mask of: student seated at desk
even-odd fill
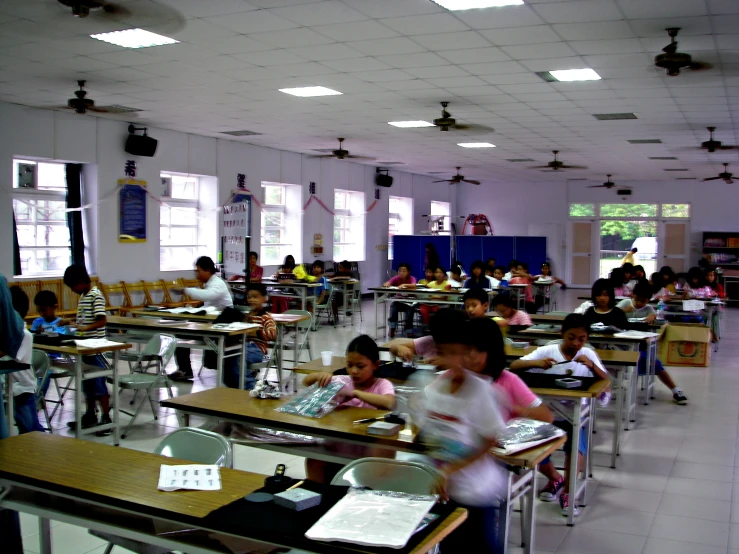
[[[346,370],[348,375],[334,375],[328,372],[318,372],[307,375],[302,382],[306,386],[317,384],[322,387],[337,381],[345,384],[340,393],[343,397],[340,407],[374,408],[391,411],[395,406],[395,391],[393,385],[389,380],[375,377],[374,373],[380,366],[379,350],[374,340],[366,335],[360,335],[349,343],[346,353]],[[328,484],[343,466],[339,464],[306,458],[306,472],[308,479]],[[354,454],[359,458],[383,455],[376,448],[331,442],[324,444],[328,450],[339,453]]]
[[[518,261],[514,259],[509,261],[507,267],[508,269],[503,278],[504,280],[509,281],[514,277],[517,276],[517,269],[519,265]]]
[[[621,266],[624,276],[624,281],[623,285],[628,289],[629,294],[623,296],[629,296],[634,287],[637,283],[637,281],[634,277],[634,267],[631,263],[626,263]]]
[[[39,315],[32,323],[30,329],[31,333],[47,333],[49,332],[61,334],[66,334],[67,328],[62,325],[63,319],[55,314],[58,306],[58,300],[55,292],[44,290],[36,294],[34,298],[34,304]],[[54,353],[49,353],[50,356]]]
[[[471,288],[492,289],[493,287],[492,280],[484,273],[484,264],[480,259],[471,264],[471,275],[464,283],[464,288],[473,289]]]
[[[329,284],[327,279],[324,274],[324,262],[321,260],[315,260],[312,265],[312,274],[319,286],[313,292],[314,296],[309,297],[309,304],[308,308],[311,312],[313,309],[313,298],[315,298],[315,305],[321,305],[326,304],[330,291]]]
[[[623,297],[627,297],[631,296],[631,291],[627,286],[629,279],[622,268],[614,268],[609,275],[608,279],[614,292],[614,295]]]
[[[247,292],[247,301],[250,311],[244,318],[245,322],[261,325],[255,335],[249,338],[246,348],[246,359],[248,364],[261,363],[268,351],[269,343],[275,341],[277,334],[276,324],[272,316],[265,308],[268,300],[266,286],[260,283],[250,283]],[[233,388],[239,388],[239,370],[241,363],[240,356],[226,358],[226,365],[223,378],[226,386]],[[257,382],[252,373],[248,372],[245,377],[245,389],[252,390]]]
[[[491,282],[494,288],[508,288],[508,282],[505,278],[505,266],[495,266],[493,270]]]
[[[34,431],[45,432],[45,428],[39,423],[36,405],[36,396],[37,380],[33,367],[9,374],[9,382],[12,388],[11,392],[14,398],[14,418],[20,435]],[[13,360],[27,364],[32,364],[33,336],[28,330],[23,329],[23,338],[20,348],[14,357],[4,356],[0,359]],[[29,298],[21,288],[13,285],[10,289],[13,308],[23,321],[27,315],[30,307]]]
[[[249,251],[249,258],[250,282],[261,282],[263,275],[263,268],[257,265],[258,257],[258,253],[255,251]],[[228,279],[229,282],[238,281],[244,281],[244,275],[234,275]]]
[[[500,315],[502,319],[496,319],[496,322],[500,328],[507,330],[514,328],[528,327],[533,324],[529,314],[524,311],[516,309],[516,301],[512,298],[510,294],[498,294],[493,301],[493,309]]]
[[[676,287],[675,285],[677,281],[677,276],[674,271],[670,266],[662,266],[659,271],[659,273],[662,277],[663,281],[663,285],[668,292],[673,295],[677,293]]]
[[[523,262],[519,262],[514,276],[507,281],[509,285],[519,284],[528,285],[523,289],[524,295],[524,300],[525,308],[527,313],[536,313],[537,309],[534,300],[532,283],[534,279],[529,273],[529,268],[527,263]]]
[[[447,275],[447,280],[450,286],[456,288],[462,287],[465,279],[463,276],[463,271],[460,265],[452,265]]]
[[[437,320],[432,334],[438,353],[435,362],[438,367],[446,371],[413,399],[415,422],[420,429],[423,439],[430,447],[429,455],[439,473],[438,494],[457,503],[469,511],[467,520],[442,542],[442,552],[471,552],[489,554],[502,552],[502,540],[497,522],[501,496],[505,488],[506,477],[504,468],[488,453],[505,427],[501,402],[502,395],[481,377],[466,369],[469,337],[463,325],[456,325],[458,310],[445,309],[438,312],[431,321]]]
[[[290,274],[294,275],[296,280],[299,281],[314,282],[315,280],[313,276],[308,274],[302,264],[296,264],[294,257],[291,255],[286,255],[284,259],[283,263],[273,277],[277,278],[282,274]]]
[[[556,364],[567,362],[576,362],[573,375],[589,376],[593,375],[602,379],[609,379],[608,374],[598,356],[593,350],[585,346],[589,337],[589,324],[584,316],[577,314],[569,314],[562,323],[562,344],[552,344],[540,347],[533,352],[511,363],[510,369],[516,371],[534,369],[545,372]],[[559,492],[568,481],[572,463],[568,454],[565,459],[565,474],[563,478],[549,458],[543,461],[539,466],[540,472],[550,480],[539,493],[539,499],[550,503],[555,500]],[[581,430],[578,448],[578,469],[582,469],[588,441],[587,431]],[[571,447],[572,427],[569,422],[555,419],[554,424],[567,432],[568,443],[565,444],[565,452],[569,454]],[[563,515],[567,515],[569,500],[568,493],[564,492],[560,495],[560,505]],[[575,505],[575,515],[579,514],[579,509]]]
[[[487,291],[481,288],[471,288],[463,294],[463,300],[465,312],[470,319],[482,318],[485,317],[489,307],[489,297]]]
[[[451,290],[451,286],[447,279],[446,272],[442,266],[437,266],[434,270],[434,280],[427,283],[426,286],[431,289],[446,291]],[[422,304],[418,307],[424,324],[428,326],[431,314],[439,310],[439,305]],[[431,299],[445,299],[445,296],[432,296]]]
[[[660,273],[656,272],[651,275],[649,280],[647,283],[649,284],[651,293],[652,293],[651,300],[670,299],[673,295],[668,290],[665,285],[664,277]]]
[[[584,315],[589,325],[600,323],[606,326],[611,326],[624,331],[628,326],[628,322],[624,313],[620,308],[616,306],[616,300],[613,288],[609,279],[597,279],[592,287],[591,296],[592,306],[585,311]]]
[[[330,280],[339,282],[346,281],[350,281],[354,279],[351,268],[350,261],[344,260],[338,263],[336,274]],[[333,306],[332,305],[334,321],[338,321],[338,316],[339,308],[344,305],[344,291],[339,288],[334,289]],[[347,310],[345,315],[352,316],[351,311]]]
[[[629,318],[638,318],[643,319],[645,323],[652,323],[657,319],[657,315],[653,307],[648,304],[652,294],[652,289],[648,283],[639,283],[634,289],[632,297],[619,302],[617,308],[621,309]],[[658,358],[655,362],[655,374],[659,380],[669,388],[673,395],[674,402],[679,405],[683,405],[687,404],[687,399],[682,391],[675,383]],[[642,346],[638,364],[638,370],[640,376],[646,374],[646,352]]]
[[[710,287],[705,278],[705,275],[702,269],[698,267],[693,267],[688,271],[687,280],[684,289],[687,298],[695,298],[699,299],[710,298],[717,296],[717,293]]]
[[[233,307],[233,300],[229,287],[216,273],[216,268],[212,258],[205,256],[200,256],[195,263],[195,278],[205,285],[203,289],[192,287],[181,289],[172,289],[178,292],[184,292],[189,298],[204,302],[204,307],[213,307],[218,310],[222,310],[228,307]],[[193,373],[190,356],[190,349],[177,347],[175,351],[175,358],[178,370],[169,375],[169,378],[175,381],[189,381],[193,379]]]
[[[434,273],[435,275],[435,269],[429,266],[425,268],[424,273],[424,278],[418,281],[417,284],[422,286],[427,287],[429,283],[435,280]]]
[[[457,327],[463,326],[467,319],[464,312],[460,310],[446,308],[438,311],[443,314],[443,318],[433,317],[430,318],[429,329],[430,335],[414,339],[404,338],[396,338],[388,343],[389,351],[395,356],[410,362],[414,356],[420,356],[428,363],[434,363],[437,351],[433,336],[439,333],[444,333],[438,327],[447,325]]]
[[[390,338],[395,336],[397,325],[399,312],[404,312],[406,332],[414,333],[413,325],[413,321],[415,313],[415,307],[405,302],[397,301],[390,304],[390,314],[388,319]],[[398,274],[394,276],[384,283],[382,287],[397,287],[401,289],[414,289],[416,285],[416,279],[411,274],[411,265],[405,262],[398,265]]]
[[[85,266],[76,264],[68,267],[65,271],[63,279],[64,284],[80,296],[77,309],[76,328],[76,333],[83,338],[105,338],[107,318],[105,309],[106,305],[105,298],[99,289],[91,284],[91,280]],[[82,428],[90,428],[98,425],[95,402],[99,402],[102,413],[100,421],[100,425],[113,423],[110,417],[110,397],[105,377],[84,380],[81,386],[85,396],[86,404],[86,411],[81,418]],[[109,367],[106,361],[101,354],[90,356],[82,356],[83,363],[103,368]],[[101,436],[106,436],[113,432],[111,428],[97,433]],[[66,423],[72,429],[76,428],[76,421]],[[63,319],[62,324],[66,325],[74,323]]]
[[[707,286],[712,289],[714,294],[713,296],[722,299],[726,298],[726,294],[724,288],[717,280],[716,268],[710,267],[705,270],[705,281]]]

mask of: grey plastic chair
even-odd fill
[[[344,467],[333,479],[331,485],[366,487],[376,490],[383,490],[413,494],[433,494],[438,475],[433,468],[422,463],[384,458],[369,457],[353,461]]]
[[[134,395],[129,404],[134,405],[139,390],[143,390],[149,402],[155,420],[159,419],[155,402],[151,397],[151,392],[155,389],[166,387],[170,398],[172,398],[171,383],[165,369],[174,354],[177,344],[177,340],[173,335],[157,334],[150,338],[144,349],[139,354],[138,360],[134,364],[132,373],[119,376],[118,381],[120,390],[134,390]],[[120,437],[125,438],[136,419],[146,400],[142,399],[134,413],[119,410],[132,417]],[[146,373],[152,366],[156,367],[154,373]],[[107,382],[112,383],[110,377]]]
[[[166,436],[158,445],[154,451],[154,454],[191,461],[192,463],[215,465],[228,468],[233,468],[233,452],[230,442],[222,436],[210,431],[196,428],[183,428],[175,431]],[[169,549],[147,544],[143,542],[103,532],[91,530],[88,533],[109,542],[103,554],[109,554],[116,546],[138,554],[170,554]]]
[[[319,322],[321,317],[325,316],[328,324],[332,324],[335,328],[337,322],[334,317],[332,307],[334,299],[334,288],[329,284],[327,284],[327,290],[328,292],[325,303],[321,304],[316,303],[314,307],[314,321],[313,330],[317,332]]]
[[[51,362],[49,356],[43,351],[34,349],[32,352],[32,359],[31,363],[37,379],[36,396],[36,410],[42,409],[47,422],[47,430],[53,434],[53,429],[51,425],[51,420],[46,403],[44,391],[50,383],[51,373]]]

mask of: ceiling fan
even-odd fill
[[[91,99],[87,98],[87,92],[84,88],[87,81],[78,79],[77,83],[79,87],[79,90],[74,91],[74,98],[68,99],[67,104],[58,107],[72,109],[78,114],[86,114],[88,111],[98,113],[111,113],[115,114],[121,112],[120,107],[110,106],[111,107],[101,106],[95,106],[95,102]],[[135,114],[126,112],[126,117],[135,117]]]
[[[703,182],[707,181],[718,180],[722,180],[728,184],[733,184],[734,181],[732,180],[733,174],[728,171],[728,163],[723,163],[724,171],[718,174],[718,176],[703,179]]]
[[[91,27],[96,22],[120,23],[129,28],[139,28],[158,33],[174,33],[183,29],[186,21],[183,15],[175,9],[152,0],[122,0],[118,2],[110,2],[106,0],[47,0],[43,2],[52,17],[67,18],[71,16],[81,19],[89,19]]]
[[[457,184],[463,182],[464,182],[476,185],[480,185],[481,183],[480,181],[468,179],[465,179],[465,177],[459,173],[461,167],[456,167],[457,173],[456,175],[449,179],[434,181],[432,182],[435,183],[447,182],[451,185]]]
[[[599,185],[588,186],[587,188],[600,188],[611,189],[616,187],[616,183],[612,182],[611,179],[612,174],[607,174],[607,181]],[[620,186],[619,188],[620,190],[625,189],[632,189],[628,186]]]
[[[545,171],[557,171],[561,169],[587,169],[587,166],[568,165],[558,160],[557,156],[559,152],[558,150],[553,150],[554,160],[549,162],[545,165],[541,166],[530,166],[529,169],[541,169]]]
[[[738,148],[733,145],[723,145],[721,141],[714,140],[713,133],[716,129],[716,127],[707,127],[708,132],[709,130],[710,137],[708,141],[702,142],[700,148],[706,150],[711,154],[717,150],[726,150]]]
[[[338,138],[339,144],[339,148],[335,150],[332,150],[330,154],[321,155],[313,156],[308,157],[315,158],[336,158],[340,160],[347,158],[356,159],[370,160],[374,160],[377,158],[372,157],[353,155],[350,154],[348,150],[343,149],[343,144],[344,138]]]
[[[443,101],[439,103],[442,105],[441,117],[433,120],[434,125],[444,132],[449,131],[450,129],[466,131],[494,132],[494,128],[476,124],[458,124],[456,119],[452,117],[450,113],[445,109],[449,106],[449,101]]]
[[[691,55],[687,53],[682,53],[677,51],[678,42],[675,40],[680,28],[665,28],[672,41],[662,49],[663,54],[659,54],[654,58],[655,66],[665,69],[668,76],[679,76],[681,69],[686,69],[697,70],[708,69],[712,67],[710,64],[702,62],[694,62]]]

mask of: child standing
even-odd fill
[[[323,388],[332,382],[342,382],[344,386],[340,393],[343,399],[340,405],[346,407],[373,408],[391,411],[395,406],[395,391],[391,382],[386,379],[375,377],[374,372],[380,367],[379,350],[373,339],[366,335],[360,335],[349,343],[346,353],[346,368],[348,375],[334,375],[328,372],[318,372],[307,375],[302,382],[306,386],[317,384]],[[341,469],[342,465],[306,458],[306,472],[309,479],[328,484]],[[377,451],[373,448],[337,443],[329,443],[325,445],[330,451],[347,453],[351,452],[361,457],[377,455]]]
[[[105,338],[107,321],[104,296],[96,286],[92,286],[90,277],[84,265],[71,265],[65,271],[63,279],[65,285],[81,297],[78,302],[76,326],[78,334],[85,338]],[[100,404],[102,413],[99,425],[105,425],[112,423],[110,416],[110,398],[105,377],[92,378],[82,381],[82,387],[86,401],[86,411],[82,418],[82,429],[90,428],[98,425],[96,413],[96,401]],[[101,354],[90,356],[83,356],[83,363],[104,368],[109,366]],[[109,435],[113,429],[108,429],[97,433],[101,436]],[[76,429],[76,421],[66,423],[72,429]],[[64,324],[72,323],[64,320]]]
[[[652,289],[648,283],[639,283],[634,289],[632,298],[626,299],[619,302],[617,307],[623,311],[629,317],[643,319],[645,323],[651,323],[656,320],[657,315],[653,307],[648,304],[652,295]],[[655,374],[663,384],[669,388],[673,395],[674,402],[679,405],[683,405],[687,404],[687,399],[682,391],[675,383],[658,358],[655,363]],[[646,352],[642,347],[638,364],[638,373],[643,376],[646,372]]]
[[[390,338],[395,336],[397,325],[399,312],[404,312],[405,322],[406,332],[414,333],[413,325],[413,321],[415,313],[415,309],[413,305],[402,301],[397,302],[392,302],[390,308],[390,314],[388,319]],[[416,279],[411,274],[411,266],[407,263],[401,263],[398,268],[398,274],[384,283],[382,287],[397,287],[401,289],[413,289],[416,285]]]
[[[586,346],[589,336],[589,324],[583,315],[577,314],[569,314],[562,323],[562,344],[551,344],[537,348],[535,351],[510,364],[510,370],[523,370],[535,368],[546,371],[556,364],[564,362],[577,362],[572,375],[589,376],[593,375],[603,379],[609,379],[608,374],[596,353]],[[565,481],[569,483],[569,475],[572,463],[569,455],[572,445],[572,424],[564,420],[555,420],[554,424],[567,432],[565,468],[564,479],[548,457],[539,465],[539,469],[549,480],[546,486],[539,492],[539,499],[550,503],[555,500],[559,491],[564,487]],[[577,468],[581,470],[584,463],[584,456],[587,451],[587,432],[581,430],[578,448]],[[569,504],[569,493],[563,492],[560,496],[560,505],[563,515],[567,515]],[[575,515],[579,514],[579,508],[575,505]]]

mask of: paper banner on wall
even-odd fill
[[[246,250],[246,239],[248,235],[248,227],[249,205],[246,203],[236,203],[223,206],[223,262],[226,275],[244,275],[246,270],[246,266],[248,262]]]
[[[146,241],[146,211],[147,197],[146,182],[141,180],[127,179],[121,179],[117,181],[119,188],[119,242],[129,243]]]

